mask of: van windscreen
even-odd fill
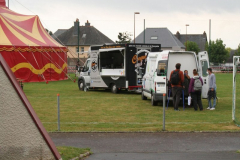
[[[160,60],[159,62],[158,60],[157,72],[157,76],[167,76],[167,60]]]

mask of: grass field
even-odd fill
[[[84,154],[91,151],[90,150],[89,148],[80,148],[70,147],[62,146],[58,146],[57,149],[59,152],[61,156],[62,160],[69,160],[74,158],[79,157],[80,154]]]
[[[47,131],[57,131],[57,93],[60,93],[61,127],[61,131],[78,131],[82,132],[87,131],[135,131],[153,132],[162,130],[162,104],[152,108],[150,100],[142,101],[140,94],[126,92],[122,92],[119,94],[113,94],[109,91],[79,91],[77,84],[69,80],[64,81],[49,82],[49,84],[41,83],[26,83],[24,87],[24,91],[33,107]],[[166,112],[166,125],[165,127],[167,131],[239,131],[240,129],[232,121],[232,74],[228,73],[224,74],[216,74],[217,82],[217,93],[219,98],[217,106],[215,111],[206,110],[207,106],[207,100],[203,99],[204,112],[196,111],[192,108],[187,108],[183,111],[180,106],[181,111],[179,112],[174,111],[171,105]]]

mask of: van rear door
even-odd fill
[[[207,98],[208,91],[209,87],[208,80],[208,75],[207,70],[209,67],[209,60],[207,51],[202,51],[204,52],[199,52],[198,55],[198,61],[199,67],[198,71],[200,76],[202,77],[203,81],[202,96],[202,98]]]
[[[162,59],[158,61],[157,64],[157,76],[155,78],[155,82],[157,82],[157,86],[156,87],[157,93],[167,93],[167,79],[166,81],[167,73],[167,64],[168,60],[162,60]]]

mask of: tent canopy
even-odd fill
[[[23,15],[10,10],[5,6],[1,5],[0,6],[0,33],[1,37],[0,41],[0,45],[29,46],[43,46],[60,47],[64,47],[61,45],[52,38],[46,31],[42,25],[40,20],[38,16],[34,15]],[[0,5],[4,3],[0,1]]]
[[[54,40],[47,32],[44,28],[38,16],[36,15],[23,15],[15,12],[6,7],[5,0],[0,0],[0,52],[6,61],[17,78],[23,79],[26,82],[50,81],[55,80],[61,80],[66,79],[67,67],[67,53],[67,47],[63,46]]]

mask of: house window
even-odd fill
[[[159,38],[157,36],[153,36],[152,35],[151,40],[157,40]]]
[[[81,53],[85,52],[84,51],[84,47],[81,47]]]
[[[77,46],[76,49],[76,53],[80,52],[79,51]]]

